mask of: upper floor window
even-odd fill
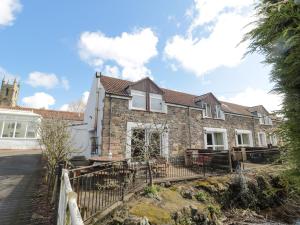
[[[216,105],[215,107],[216,109],[216,113],[215,118],[221,119],[225,119],[225,116],[223,110],[222,110],[220,105]]]
[[[131,93],[132,97],[131,104],[131,108],[134,109],[142,110],[146,110],[146,93],[141,91],[132,90]]]
[[[210,104],[206,103],[203,103],[204,111],[203,110],[204,114],[203,116],[209,118],[211,118],[212,117],[211,108]]]
[[[150,110],[153,111],[162,112],[163,110],[163,103],[162,96],[160,95],[154,94],[150,94]]]
[[[266,115],[259,113],[257,113],[257,115],[259,118],[259,123],[263,125],[272,125],[272,121],[270,117]]]

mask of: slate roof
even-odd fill
[[[199,96],[167,89],[161,88],[164,92],[165,102],[168,103],[200,108],[199,106],[195,104],[196,100],[212,93],[209,93]],[[130,97],[129,93],[125,90],[128,86],[134,84],[134,82],[129,81],[111,77],[101,75],[100,80],[105,89],[106,93],[115,95],[122,96]],[[223,101],[220,101],[223,111],[230,113],[249,116],[253,116],[251,112],[257,108],[260,108],[264,106],[258,106],[250,107]]]
[[[83,121],[83,113],[74,112],[62,111],[55,110],[41,109],[31,108],[27,107],[23,107],[19,106],[13,107],[0,106],[0,108],[5,109],[15,110],[24,111],[29,111],[40,115],[44,118],[46,118],[51,119],[49,118],[58,119],[62,119],[72,121]]]

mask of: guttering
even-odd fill
[[[113,95],[113,94],[106,93],[106,96],[109,97],[121,99],[129,100],[132,98],[130,97],[117,95]]]

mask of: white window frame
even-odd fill
[[[259,122],[262,126],[264,123],[263,115],[262,114],[258,112],[257,115],[259,119]]]
[[[235,129],[235,130],[236,146],[239,147],[253,147],[253,140],[252,131],[248,130]],[[249,145],[242,143],[243,144],[238,144],[238,135],[240,134],[248,134],[249,136]],[[243,143],[243,140],[242,141]]]
[[[7,116],[3,115],[5,116],[0,116],[0,120],[3,121],[2,127],[0,127],[0,139],[6,140],[10,139],[23,140],[34,140],[39,138],[37,130],[35,133],[35,137],[33,138],[29,138],[25,135],[27,135],[27,132],[28,124],[32,122],[32,123],[36,123],[37,125],[40,123],[41,119],[35,117],[34,119],[30,118],[14,116],[10,116],[10,115]],[[3,137],[3,135],[5,124],[8,122],[13,122],[15,123],[14,127],[13,136],[11,137]],[[25,133],[24,137],[15,137],[15,135],[17,123],[26,123],[25,132]]]
[[[132,110],[132,109],[136,110],[140,110],[145,111],[146,109],[146,92],[134,90],[131,90],[131,95],[133,98],[133,95],[140,96],[144,97],[145,102],[145,106],[144,108],[134,107],[133,104],[133,99],[132,97],[129,101],[129,109]]]
[[[218,119],[225,120],[225,115],[222,109],[221,105],[215,105],[215,110],[216,112],[215,119]],[[220,117],[219,115],[220,113]]]
[[[259,133],[258,131],[258,142],[260,147],[266,147],[267,145],[267,137],[265,132],[260,131]],[[264,137],[264,140],[265,144],[263,143],[261,143],[260,135],[261,133]]]
[[[142,123],[131,122],[127,122],[127,130],[126,145],[126,149],[125,158],[127,159],[131,159],[131,142],[132,130],[136,129],[137,128],[146,129],[150,131],[151,133],[151,129],[154,131],[158,129],[164,129],[163,125],[162,124]],[[169,154],[168,137],[168,125],[167,127],[167,132],[162,133],[161,140],[161,155],[166,158],[168,159]]]
[[[210,104],[204,102],[203,105],[204,106],[203,113],[203,118],[212,118],[212,109]],[[208,116],[208,107],[207,107],[209,104],[210,112],[210,116]]]
[[[149,96],[149,103],[150,111],[155,112],[165,112],[165,105],[163,100],[162,95],[150,93]],[[161,100],[161,110],[158,110],[152,109],[151,105],[153,97],[154,99],[158,99]]]
[[[224,146],[224,150],[228,150],[228,143],[227,134],[227,130],[223,128],[216,128],[204,127],[204,137],[205,149],[208,149],[206,148],[211,147],[215,150],[215,147],[220,147]],[[207,143],[207,133],[223,133],[223,143],[225,144],[221,145],[214,145],[214,135],[212,135],[213,140],[213,144],[212,146],[210,145],[208,146]]]

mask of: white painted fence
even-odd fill
[[[78,208],[77,201],[77,195],[72,189],[69,178],[68,171],[69,170],[63,169],[62,172],[61,183],[59,199],[58,214],[58,216],[57,225],[84,225],[81,215]]]

